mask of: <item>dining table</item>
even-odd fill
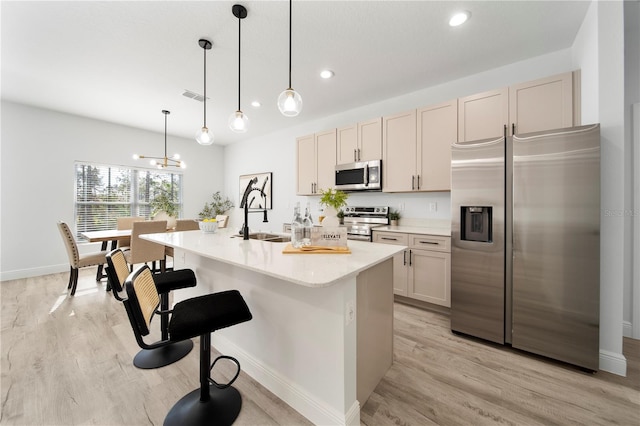
[[[118,240],[125,237],[130,237],[133,229],[124,229],[122,230],[112,229],[110,230],[88,231],[80,232],[80,235],[88,240],[88,242],[101,242],[101,250],[103,251],[107,249],[109,241],[111,243],[111,250],[114,250],[117,246]],[[98,265],[98,276],[100,279],[105,278],[109,278],[103,272],[104,265]],[[111,290],[109,282],[107,283],[107,291]]]

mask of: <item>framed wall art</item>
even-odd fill
[[[272,209],[272,172],[264,172],[266,173],[261,173],[242,175],[239,178],[239,198],[238,205],[240,205],[241,200],[248,185],[253,178],[257,178],[257,182],[253,185],[247,199],[249,209]]]

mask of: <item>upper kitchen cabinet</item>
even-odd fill
[[[297,174],[298,178],[297,189],[297,195],[312,195],[319,194],[320,189],[325,189],[335,186],[334,177],[336,161],[336,129],[332,129],[327,131],[297,138]]]
[[[418,176],[417,189],[421,191],[451,191],[451,145],[457,141],[458,125],[457,99],[437,105],[418,109],[417,114],[417,142]]]
[[[360,161],[378,160],[382,158],[382,118],[365,121],[351,126],[337,129],[337,164],[343,164]]]
[[[382,167],[383,171],[383,192],[402,192],[411,191],[416,189],[417,162],[416,109],[382,118],[383,139]]]
[[[574,80],[578,77],[577,73],[568,72],[562,74],[515,85],[459,99],[458,136],[460,142],[491,138],[498,138],[504,134],[504,125],[508,126],[508,135],[533,132],[573,126],[579,124],[579,120],[575,120],[576,112],[574,105],[580,105],[574,99],[580,91],[574,89]]]
[[[520,134],[574,126],[573,111],[573,74],[569,72],[558,75],[509,87],[509,104],[510,134]]]
[[[440,104],[422,108],[383,118],[383,192],[438,191],[449,191],[451,187],[450,178],[451,144],[457,141],[457,99]]]
[[[508,95],[509,92],[507,87],[496,90],[492,90],[458,99],[458,137],[459,141],[470,141],[491,138],[498,138],[504,134],[504,126],[509,122]]]

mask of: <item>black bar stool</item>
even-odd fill
[[[211,355],[210,334],[216,330],[251,320],[252,315],[245,301],[237,290],[230,290],[187,299],[177,303],[172,310],[168,328],[170,342],[180,342],[200,335],[200,388],[189,393],[182,398],[171,408],[164,421],[164,425],[204,425],[208,424],[231,425],[239,414],[242,402],[239,392],[231,386],[240,374],[240,365],[236,359],[228,356],[219,356],[211,365]],[[147,335],[150,322],[158,307],[160,301],[154,281],[154,276],[146,264],[127,276],[125,288],[128,297],[124,303],[135,327],[140,335]],[[237,365],[236,375],[226,384],[219,384],[210,377],[210,373],[219,359],[229,359]]]

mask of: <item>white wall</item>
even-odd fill
[[[260,214],[249,218],[249,224],[252,229],[278,231],[282,229],[282,223],[291,221],[294,204],[299,200],[303,208],[308,200],[315,218],[319,212],[318,197],[296,197],[296,137],[351,124],[361,121],[410,109],[435,104],[459,97],[572,70],[571,50],[567,49],[534,58],[454,81],[340,113],[261,137],[250,139],[225,148],[225,189],[230,194],[239,194],[238,178],[241,174],[273,171],[273,210],[269,215],[270,224],[262,224]],[[387,205],[395,209],[404,204],[403,218],[450,220],[450,192],[433,193],[392,194],[378,193],[361,193],[351,194],[348,203],[352,205]],[[236,211],[232,218],[231,226],[240,227],[243,221],[240,212]],[[437,212],[429,212],[428,207],[431,202],[437,203]]]
[[[68,262],[61,238],[55,224],[59,220],[74,222],[74,160],[106,164],[140,166],[144,167],[148,164],[134,161],[131,154],[162,155],[164,149],[163,116],[158,108],[158,133],[150,132],[105,122],[2,101],[1,153],[0,262],[2,280],[12,279],[68,270]],[[202,147],[194,141],[168,136],[168,152],[179,152],[189,167],[184,172],[184,188],[186,192],[183,217],[195,217],[212,193],[223,188],[223,148],[214,146]]]

